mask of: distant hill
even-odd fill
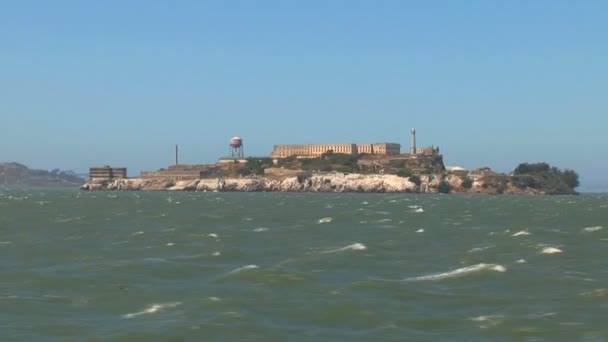
[[[69,171],[62,171],[58,169],[55,169],[51,171],[43,170],[33,170],[21,164],[12,162],[14,163],[0,163],[0,186],[49,186],[74,187],[82,185],[86,180]]]

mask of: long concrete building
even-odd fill
[[[127,168],[123,167],[112,167],[107,165],[102,167],[91,167],[89,171],[89,178],[92,180],[100,180],[120,178],[127,178]]]
[[[353,155],[366,153],[369,154],[396,155],[400,154],[401,145],[397,143],[381,143],[363,144],[346,143],[342,144],[316,144],[282,145],[275,145],[270,155],[273,158],[285,158],[293,156],[300,158],[316,158],[330,151],[336,153]]]

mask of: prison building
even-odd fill
[[[357,144],[346,143],[342,144],[311,144],[289,145],[275,145],[273,150],[270,155],[271,158],[285,158],[294,156],[298,158],[316,158],[328,152],[343,154],[355,155],[363,153],[372,154],[388,154],[393,155],[400,154],[400,144],[394,143]]]
[[[106,165],[102,167],[91,167],[89,171],[89,177],[91,180],[96,179],[110,179],[123,178],[127,178],[127,168],[123,167],[111,167]]]

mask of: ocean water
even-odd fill
[[[607,341],[608,333],[608,194],[549,197],[383,194],[132,192],[82,192],[75,190],[0,190],[0,341],[286,341]]]

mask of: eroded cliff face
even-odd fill
[[[157,190],[180,191],[242,191],[246,192],[261,191],[306,192],[418,192],[418,187],[407,179],[393,175],[370,175],[335,173],[330,174],[287,177],[283,179],[255,178],[243,178],[207,179],[176,181],[157,179],[140,179],[136,178],[124,179],[116,179],[107,181],[92,181],[83,185],[80,189],[87,190]]]
[[[372,175],[338,173],[314,174],[291,176],[280,178],[255,177],[251,178],[218,178],[176,181],[164,179],[148,179],[134,178],[87,182],[80,188],[84,190],[141,190],[192,191],[227,191],[246,192],[265,191],[288,192],[355,192],[378,193],[433,193],[442,192],[482,194],[529,194],[538,195],[559,193],[576,194],[574,190],[557,192],[553,189],[523,186],[512,176],[496,173],[488,169],[480,169],[473,171],[463,171],[454,173],[446,172],[419,176],[419,185],[407,178],[391,175],[370,174]]]

